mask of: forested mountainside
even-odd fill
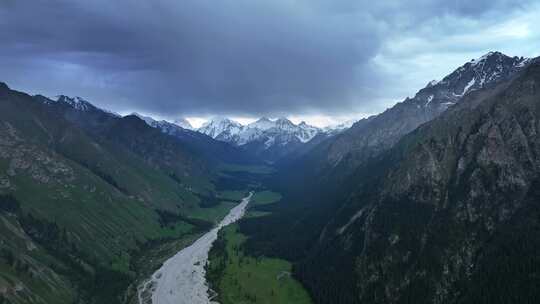
[[[198,152],[201,146],[192,146],[145,124],[136,116],[120,117],[97,108],[82,99],[61,100],[57,101],[11,90],[2,82],[0,89],[0,271],[1,300],[10,303],[116,303],[134,277],[133,259],[148,243],[174,238],[208,229],[216,219],[206,215],[205,207],[212,207],[221,200],[215,186],[219,179],[218,168],[223,165],[219,157],[209,158]]]
[[[256,221],[249,219],[241,223],[241,230],[250,236],[247,247],[251,253],[281,256],[295,261],[294,273],[309,290],[316,303],[534,303],[540,294],[540,261],[539,257],[540,211],[538,187],[540,168],[540,128],[540,62],[531,59],[522,70],[492,86],[472,90],[441,115],[406,135],[390,148],[362,162],[345,178],[323,176],[324,184],[315,182],[313,178],[293,185],[304,190],[298,191],[278,182],[277,187],[287,194],[282,203],[271,208],[273,215]]]

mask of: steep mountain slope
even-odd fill
[[[311,161],[307,166],[325,171],[339,166],[341,170],[349,170],[346,168],[354,168],[366,160],[390,148],[404,135],[412,131],[422,124],[435,118],[451,106],[460,102],[463,96],[470,92],[483,88],[490,88],[512,77],[517,72],[526,67],[530,60],[526,58],[510,57],[498,52],[490,52],[480,58],[469,62],[460,67],[440,81],[432,81],[424,88],[417,92],[413,98],[408,98],[382,113],[360,121],[356,123],[349,129],[319,146],[317,151],[314,151]]]
[[[499,84],[507,81],[529,65],[532,60],[509,56],[496,52],[490,52],[479,59],[466,63],[439,82],[431,82],[417,93],[414,98],[409,98],[382,113],[358,121],[349,129],[335,136],[321,139],[320,143],[313,148],[278,163],[279,169],[279,177],[276,182],[283,192],[288,192],[293,202],[299,202],[295,216],[289,215],[293,218],[304,217],[301,205],[314,201],[323,206],[318,215],[306,220],[310,222],[314,231],[321,221],[333,213],[340,198],[339,188],[348,182],[350,176],[362,165],[393,147],[403,136],[411,132],[423,124],[437,117],[453,105],[458,104],[469,94],[482,89],[491,90]],[[315,189],[307,194],[288,186],[299,184],[308,189]],[[466,89],[469,83],[475,83]],[[460,95],[465,91],[465,95]]]
[[[337,266],[354,282],[344,303],[532,303],[540,294],[540,261],[539,257],[540,211],[538,187],[540,180],[540,61],[536,61],[526,71],[510,84],[503,83],[489,92],[481,91],[471,94],[458,105],[432,122],[423,126],[399,142],[394,149],[359,172],[355,179],[354,192],[338,213],[326,227],[311,257],[299,267],[298,272],[321,298],[321,303],[335,303],[323,295],[326,283],[331,284],[331,278],[315,280],[313,265],[325,265],[321,272],[328,273]],[[375,176],[366,174],[366,168],[386,168]],[[320,266],[316,277],[321,278]]]
[[[515,59],[528,64],[515,64],[517,70],[494,83],[468,92],[444,112],[384,149],[383,141],[377,141],[379,150],[351,150],[361,157],[344,157],[323,176],[308,175],[315,171],[306,168],[292,179],[281,180],[278,175],[276,187],[286,196],[281,204],[262,210],[273,212],[270,216],[241,223],[241,230],[250,236],[247,247],[252,254],[276,255],[296,261],[295,273],[308,288],[317,303],[530,303],[539,296],[540,269],[538,236],[540,232],[540,215],[538,206],[539,148],[538,126],[540,121],[540,65],[539,61]],[[333,142],[332,138],[314,151],[321,154],[307,153],[317,161],[326,156]],[[359,122],[347,133],[365,128],[379,118],[373,117]],[[415,121],[411,117],[396,115],[394,120]]]
[[[147,125],[135,116],[123,118],[96,108],[81,99],[61,98],[53,100],[40,96],[32,96],[11,90],[2,82],[0,91],[0,299],[15,303],[116,303],[135,273],[130,267],[132,257],[147,241],[179,236],[207,227],[209,223],[189,217],[200,213],[202,200],[214,195],[212,184],[214,165],[175,138]]]
[[[62,140],[62,144],[56,147],[58,152],[89,169],[96,174],[106,176],[115,185],[126,194],[132,195],[140,199],[152,197],[155,204],[160,204],[163,200],[154,198],[161,197],[167,201],[162,204],[170,206],[171,202],[178,203],[178,180],[182,179],[185,188],[192,183],[197,184],[208,183],[211,165],[202,157],[192,151],[192,147],[163,134],[157,130],[148,126],[141,120],[133,116],[122,118],[95,107],[85,100],[85,108],[75,107],[69,102],[53,102],[42,96],[37,96],[33,99],[46,105],[42,110],[49,116],[71,125],[71,129],[84,135],[64,134]],[[189,191],[181,190],[186,200],[190,200],[194,197]],[[147,178],[149,171],[159,173],[150,180],[154,182],[149,184]],[[131,168],[138,168],[146,174],[137,173]],[[71,100],[68,98],[60,100]],[[161,185],[166,185],[164,189]]]
[[[475,91],[438,118],[406,136],[393,148],[360,167],[340,190],[348,193],[335,199],[339,209],[323,225],[307,250],[308,259],[301,258],[295,272],[309,289],[318,303],[531,303],[540,295],[540,266],[538,237],[540,233],[540,202],[537,189],[540,176],[540,136],[540,62],[536,61],[512,82],[504,82],[493,88]],[[291,233],[301,234],[304,228],[295,228]],[[295,227],[302,227],[303,221],[297,219]],[[311,204],[310,209],[320,208],[317,204]]]

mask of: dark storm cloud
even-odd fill
[[[237,0],[209,1],[205,0],[159,1],[4,1],[0,5],[0,79],[17,88],[49,94],[60,93],[84,96],[104,107],[120,111],[133,109],[164,115],[190,115],[223,114],[253,115],[283,113],[301,113],[308,111],[345,112],[354,108],[371,108],[370,102],[382,98],[391,83],[373,61],[390,37],[410,31],[423,24],[449,16],[489,23],[527,5],[513,1],[376,1],[372,4],[361,1],[289,1],[283,0],[261,1]]]

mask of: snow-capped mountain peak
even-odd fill
[[[173,121],[174,124],[182,128],[189,130],[194,130],[193,126],[191,125],[187,119],[183,118],[178,118]]]
[[[100,111],[113,116],[120,117],[120,114],[104,109],[100,108],[94,105],[81,97],[75,96],[77,97],[72,97],[64,95],[59,95],[52,97],[46,97],[42,95],[36,95],[40,101],[46,104],[62,104],[67,105],[74,109],[78,111]]]
[[[276,128],[278,128],[282,130],[291,131],[296,128],[298,127],[289,120],[287,118],[281,117],[276,120],[275,123]]]
[[[230,126],[239,127],[243,126],[239,123],[235,121],[228,118],[222,117],[216,117],[206,122],[202,125],[201,129],[204,128],[208,126],[218,125],[223,126]]]
[[[275,145],[286,145],[293,142],[302,143],[306,143],[322,131],[321,129],[311,126],[304,122],[298,125],[296,125],[288,119],[283,117],[273,120],[266,117],[262,117],[256,121],[245,126],[226,118],[219,118],[213,119],[204,124],[198,131],[214,138],[241,146],[253,142],[264,142],[267,149]]]
[[[293,124],[290,120],[285,117],[280,117],[278,118],[277,118],[275,122],[279,124]]]
[[[89,110],[91,108],[95,108],[91,103],[82,98],[77,96],[75,97],[71,97],[64,95],[58,95],[48,99],[50,99],[54,102],[62,102],[70,105],[74,108],[78,110],[85,111]]]
[[[525,66],[529,59],[527,58],[511,57],[499,52],[490,52],[477,59],[474,59],[467,63],[445,78],[444,80],[448,82],[460,82],[457,86],[453,93],[457,96],[462,96],[473,90],[479,89],[505,78],[512,74],[517,70]]]
[[[242,131],[244,127],[239,123],[230,119],[226,118],[219,117],[211,120],[203,124],[197,131],[207,135],[215,139],[228,142],[236,142],[238,139],[238,134]]]
[[[341,131],[349,128],[353,126],[352,125],[358,121],[357,119],[351,119],[344,122],[338,124],[332,125],[326,126],[328,127],[323,128],[324,131],[328,133],[332,133],[337,131]]]
[[[445,110],[450,106],[460,101],[462,97],[473,91],[494,85],[502,80],[506,79],[529,64],[531,59],[520,57],[511,57],[499,52],[490,52],[480,57],[472,60],[461,66],[438,82],[432,81],[424,88],[419,91],[414,97],[405,101],[405,102],[430,111],[441,112]]]
[[[275,127],[275,122],[266,117],[262,117],[256,121],[247,125],[248,128],[253,128],[261,130],[267,130],[271,128]]]
[[[297,135],[297,138],[304,143],[309,141],[318,134],[324,131],[319,128],[315,127],[308,124],[304,121],[303,121],[296,127],[298,127],[300,131]]]

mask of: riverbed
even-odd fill
[[[218,225],[198,239],[191,245],[183,249],[169,259],[144,283],[139,287],[138,294],[139,304],[206,304],[211,303],[211,299],[210,290],[206,281],[205,275],[206,273],[205,268],[208,258],[208,254],[214,241],[217,239],[217,235],[220,229],[240,219],[244,214],[253,193],[250,193],[247,197],[243,198],[241,202],[231,210]]]

